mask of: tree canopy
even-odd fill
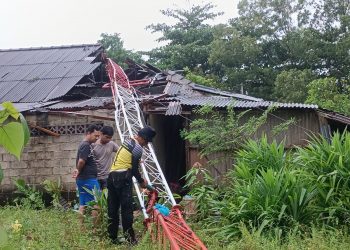
[[[178,69],[182,69],[186,67],[190,69],[200,68],[204,73],[208,68],[208,60],[210,49],[210,44],[213,40],[213,28],[205,22],[223,14],[222,12],[216,12],[213,10],[215,6],[210,3],[199,6],[194,5],[189,9],[173,9],[161,10],[161,13],[167,17],[175,19],[176,23],[172,25],[169,25],[164,23],[152,24],[145,28],[153,32],[161,32],[161,37],[157,40],[167,42],[167,45],[152,50],[147,54],[149,57],[149,62],[157,64],[160,68]]]
[[[125,62],[127,58],[130,58],[134,60],[139,61],[141,60],[141,55],[140,53],[131,51],[124,48],[124,43],[120,36],[121,35],[117,33],[111,34],[105,33],[101,33],[101,39],[97,41],[99,42],[97,43],[101,43],[106,51],[108,57],[117,62],[122,66],[125,66],[124,62]]]
[[[240,0],[238,4],[238,16],[232,17],[228,23],[211,25],[207,22],[213,20],[224,13],[215,11],[215,6],[210,3],[192,6],[188,9],[181,8],[162,10],[162,14],[170,19],[176,20],[174,24],[162,23],[151,24],[146,27],[151,32],[157,32],[161,34],[158,40],[168,43],[143,53],[149,57],[148,62],[164,69],[186,69],[186,74],[194,79],[198,79],[201,83],[270,100],[289,102],[309,102],[313,100],[322,107],[336,108],[332,105],[328,105],[324,99],[315,99],[315,83],[320,90],[330,91],[329,81],[336,82],[336,87],[328,96],[335,94],[341,96],[344,102],[350,102],[348,90],[350,85],[350,0]],[[121,60],[131,53],[123,48],[123,44],[118,34],[110,35],[103,34],[101,39],[112,56]]]

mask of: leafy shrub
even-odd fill
[[[349,225],[350,215],[350,142],[350,134],[346,132],[342,134],[336,133],[331,138],[317,137],[314,136],[307,147],[298,149],[297,156],[294,163],[304,170],[306,182],[315,184],[317,195],[314,205],[314,209],[317,214],[317,220],[328,225],[335,225],[342,224]]]
[[[225,190],[226,195],[218,205],[221,209],[223,227],[217,233],[226,238],[230,238],[241,233],[238,227],[243,223],[245,226],[254,230],[262,231],[268,229],[278,228],[284,232],[290,228],[300,225],[310,225],[311,211],[309,205],[315,195],[314,189],[306,184],[303,179],[299,177],[299,171],[292,166],[291,161],[291,156],[285,152],[283,143],[278,144],[275,142],[269,144],[266,137],[258,141],[249,140],[237,154],[235,168],[228,172],[228,181]]]
[[[243,142],[255,134],[259,127],[266,122],[266,118],[271,109],[264,112],[263,115],[255,117],[255,116],[250,117],[248,121],[244,121],[246,114],[250,112],[250,110],[238,113],[234,112],[233,108],[229,108],[227,115],[217,111],[214,111],[212,107],[208,106],[204,106],[196,110],[195,113],[201,117],[191,122],[190,126],[190,130],[183,130],[181,133],[182,137],[188,140],[193,144],[197,144],[201,150],[200,152],[202,156],[217,153],[224,153],[233,157],[233,155]],[[225,137],[225,141],[221,139]]]
[[[220,183],[219,189],[212,181],[199,182],[204,178],[193,178],[200,170],[192,170],[192,177],[186,179],[191,183],[195,183],[191,191],[199,205],[199,214],[204,222],[210,226],[210,230],[220,237],[229,241],[242,234],[242,226],[253,233],[271,235],[280,239],[286,237],[292,232],[302,235],[309,234],[314,226],[325,228],[334,227],[342,229],[349,226],[350,214],[350,134],[346,132],[342,134],[336,133],[331,138],[313,137],[307,147],[298,149],[293,153],[284,151],[284,143],[268,143],[265,136],[258,141],[248,141],[236,155],[234,168],[228,172],[225,181]],[[203,179],[211,180],[209,175]]]
[[[14,200],[17,205],[20,205],[26,208],[38,209],[42,209],[45,207],[42,198],[42,192],[38,190],[33,185],[32,187],[25,183],[26,182],[22,179],[18,179],[13,181],[17,189],[17,191],[21,196],[16,198],[15,200]]]
[[[283,143],[277,144],[276,142],[268,143],[266,136],[258,141],[249,140],[236,155],[236,162],[234,168],[228,172],[226,177],[217,188],[208,173],[204,171],[203,178],[197,178],[204,170],[193,168],[187,175],[187,182],[192,184],[191,194],[195,197],[198,208],[199,217],[207,223],[216,234],[228,241],[243,232],[239,229],[243,226],[259,233],[275,231],[279,237],[288,233],[293,227],[297,230],[303,230],[311,225],[313,221],[313,211],[310,205],[316,194],[315,188],[307,182],[303,172],[293,165],[291,154],[285,152]]]
[[[278,171],[282,169],[286,166],[290,164],[289,155],[284,151],[284,147],[283,143],[277,144],[277,142],[268,143],[266,135],[257,141],[249,140],[243,145],[242,149],[237,152],[236,157],[235,171],[231,173],[244,180],[249,180],[255,177],[258,172],[262,170],[272,169]]]
[[[186,187],[191,188],[190,195],[195,196],[195,201],[196,219],[201,220],[208,217],[208,216],[217,214],[218,209],[217,208],[217,200],[220,199],[221,194],[218,188],[215,184],[213,179],[205,168],[201,167],[194,167],[189,170],[185,176],[186,183]]]
[[[54,208],[58,209],[62,209],[66,210],[70,207],[66,200],[64,199],[63,198],[61,194],[62,190],[60,179],[57,180],[59,181],[49,180],[45,180],[43,183],[44,189],[51,195],[52,199],[52,204]]]
[[[192,144],[198,145],[200,149],[200,157],[220,154],[220,157],[216,156],[216,160],[212,160],[208,163],[214,165],[228,157],[233,157],[246,141],[257,136],[260,132],[258,131],[261,126],[265,124],[268,116],[274,109],[274,107],[270,107],[260,114],[251,114],[251,110],[239,112],[235,112],[233,108],[229,107],[226,113],[216,111],[210,106],[205,106],[197,109],[195,112],[199,117],[190,123],[190,129],[181,131],[181,136]],[[294,119],[290,119],[275,126],[271,132],[272,135],[277,135],[288,128],[288,126],[295,122]]]

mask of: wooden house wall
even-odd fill
[[[280,109],[282,110],[277,110],[270,114],[268,116],[267,122],[260,128],[254,136],[254,138],[259,138],[264,132],[271,143],[274,139],[278,142],[285,140],[285,148],[291,148],[295,146],[305,146],[310,134],[318,134],[320,131],[319,119],[317,113],[313,110],[304,110]],[[225,157],[220,153],[212,155],[206,158],[200,158],[198,147],[187,142],[186,145],[186,165],[187,170],[191,168],[197,162],[204,166],[207,166],[210,172],[214,178],[218,179],[225,173],[232,168],[234,159],[231,157]],[[272,132],[274,127],[291,118],[294,118],[296,122],[285,131],[276,136],[274,136]],[[219,164],[215,164],[212,166],[208,166],[208,160],[215,160],[219,158],[224,158]],[[261,115],[263,111],[250,111],[245,119],[246,120],[254,115]],[[191,119],[195,119],[194,115]]]

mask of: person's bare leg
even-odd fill
[[[100,211],[101,213],[99,206],[95,205],[94,208],[91,213],[93,221],[93,225],[94,227],[93,231],[96,235],[96,231],[100,225]]]
[[[79,206],[79,217],[80,227],[82,231],[85,231],[84,222],[85,206]]]

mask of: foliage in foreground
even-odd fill
[[[19,197],[15,198],[14,202],[18,205],[27,208],[38,209],[42,209],[45,207],[42,196],[43,195],[41,191],[37,189],[34,185],[27,185],[23,179],[17,179],[13,181],[13,182],[17,189],[16,192],[20,195]]]
[[[242,234],[241,226],[252,232],[285,240],[291,233],[298,236],[311,235],[313,227],[324,228],[343,229],[349,227],[350,215],[349,211],[350,205],[349,195],[350,189],[350,158],[348,153],[350,149],[350,133],[336,134],[329,141],[324,138],[314,137],[306,148],[299,148],[294,152],[285,152],[283,143],[268,143],[265,137],[258,141],[249,140],[237,154],[234,169],[228,172],[225,180],[218,186],[204,173],[202,185],[195,185],[191,191],[197,202],[199,217],[217,237],[225,239],[229,242]],[[190,183],[193,179],[190,174],[186,177]],[[198,175],[198,170],[192,170],[192,174]],[[200,169],[203,173],[208,170]]]
[[[20,155],[24,147],[29,141],[30,135],[29,129],[26,121],[22,114],[18,112],[18,110],[14,107],[12,103],[8,102],[4,102],[2,105],[3,110],[0,110],[0,146],[2,147],[10,153],[14,155],[18,160],[20,157]],[[0,184],[3,178],[3,172],[0,164]]]

